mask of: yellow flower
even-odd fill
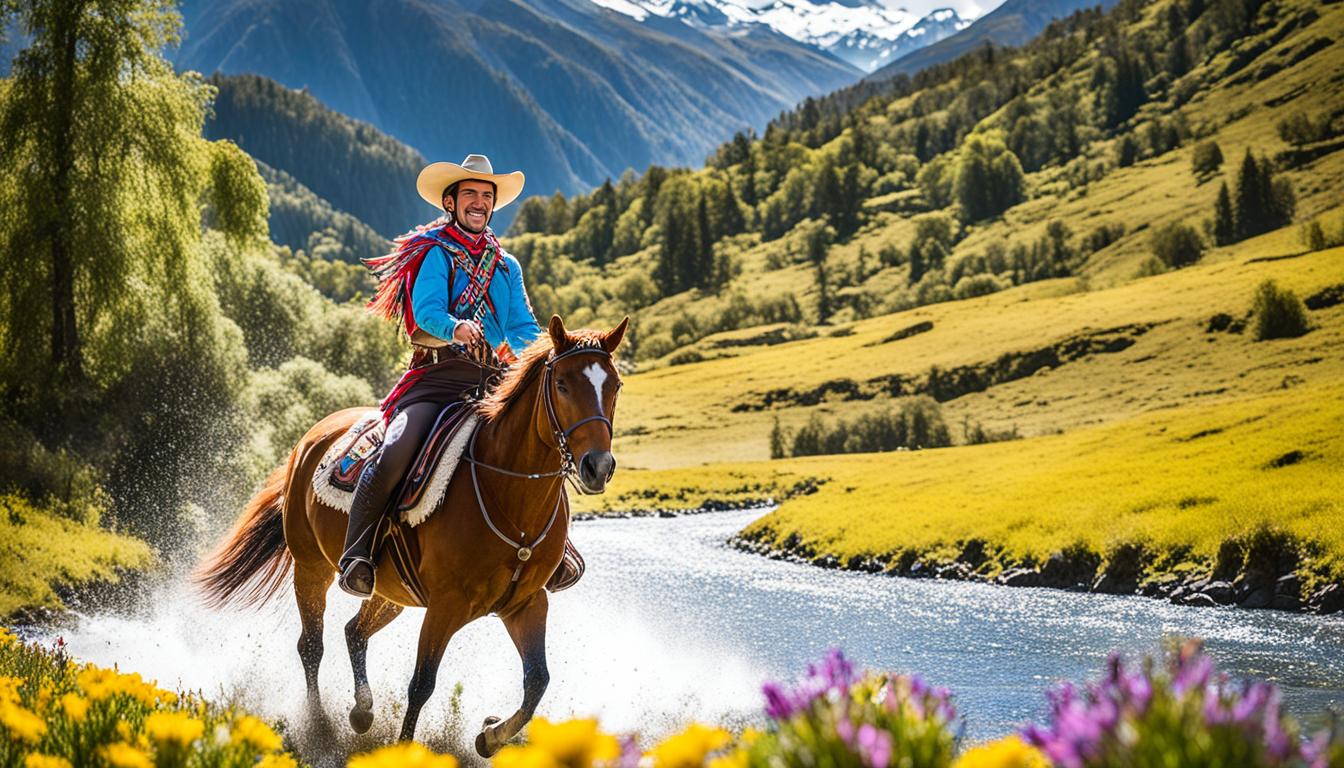
[[[1,647],[17,643],[19,639],[7,628],[0,625],[0,647]]]
[[[528,729],[528,744],[547,753],[558,763],[574,768],[586,768],[596,762],[614,760],[620,753],[620,746],[615,737],[601,732],[595,719],[575,719],[554,724],[545,718],[535,718]]]
[[[538,747],[530,745],[510,745],[502,748],[492,759],[492,768],[559,768],[560,764],[549,752]]]
[[[61,705],[67,716],[71,721],[77,724],[83,721],[87,713],[89,706],[89,701],[75,693],[67,693],[61,697]]]
[[[38,742],[47,730],[46,723],[40,717],[13,701],[0,702],[0,721],[9,732],[11,738],[32,744]]]
[[[290,754],[272,754],[264,757],[258,762],[256,768],[298,768],[298,763]]]
[[[0,676],[0,702],[17,702],[20,697],[18,692],[20,687],[24,686],[24,680],[16,677],[8,676]]]
[[[113,670],[99,668],[93,665],[88,665],[77,674],[76,683],[95,702],[117,695],[126,695],[136,699],[147,706],[153,706],[157,703],[173,704],[177,698],[175,694],[158,689],[154,684],[145,682],[138,673],[123,674]]]
[[[42,754],[38,753],[30,753],[25,759],[24,764],[24,768],[73,768],[72,764],[66,759],[62,757]]]
[[[406,742],[381,748],[373,752],[355,756],[349,762],[347,768],[457,768],[459,762],[450,755],[440,755],[416,742]]]
[[[123,742],[116,742],[99,748],[99,752],[105,761],[115,768],[153,768],[153,762],[146,752],[130,744]]]
[[[744,748],[739,748],[729,752],[722,756],[713,759],[708,763],[708,768],[748,768],[750,754],[748,750]]]
[[[159,711],[149,715],[145,722],[145,729],[151,739],[162,745],[175,745],[185,748],[203,735],[204,725],[201,721],[193,718],[188,713],[182,712]]]
[[[247,744],[261,752],[266,753],[278,751],[282,745],[282,740],[266,723],[251,715],[245,715],[234,724],[230,741],[235,744]]]
[[[1024,742],[1017,736],[1009,736],[967,751],[953,763],[953,768],[1049,768],[1050,763],[1040,751]]]
[[[654,748],[651,754],[655,768],[698,768],[703,765],[708,754],[726,745],[731,740],[726,730],[693,723],[684,731],[665,740]]]

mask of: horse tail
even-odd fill
[[[270,474],[261,490],[251,499],[231,531],[216,549],[195,570],[192,579],[204,595],[206,603],[213,608],[221,608],[231,604],[243,606],[260,606],[274,596],[293,567],[293,557],[286,545],[283,527],[284,496],[294,454],[290,454],[290,461],[278,467]]]

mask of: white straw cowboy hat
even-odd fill
[[[431,205],[442,211],[443,194],[447,187],[462,180],[478,180],[494,183],[496,187],[494,211],[504,207],[520,196],[524,183],[524,174],[520,171],[495,175],[489,158],[480,154],[470,154],[459,164],[444,162],[435,162],[425,167],[420,173],[417,180],[417,190],[422,198]]]

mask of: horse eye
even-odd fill
[[[558,379],[556,383],[557,390],[561,393],[568,393],[568,388],[566,383],[563,379]]]

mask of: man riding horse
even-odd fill
[[[416,182],[419,195],[445,215],[399,238],[391,255],[367,261],[380,282],[368,309],[383,318],[400,320],[416,349],[409,368],[380,405],[388,426],[380,455],[360,474],[350,512],[339,581],[342,590],[365,599],[374,592],[373,538],[392,495],[444,407],[468,394],[484,395],[495,369],[490,363],[493,355],[506,363],[541,334],[524,287],[521,264],[503,249],[488,225],[494,211],[516,200],[525,184],[522,172],[495,174],[487,156],[471,153],[459,164],[436,162],[423,169]]]

